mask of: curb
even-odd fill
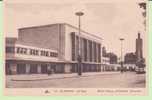
[[[95,76],[106,75],[113,74],[111,73],[107,74],[102,74],[90,75],[76,76],[69,76],[65,77],[51,78],[47,78],[33,79],[26,79],[28,80],[20,79],[11,79],[11,81],[36,81],[47,80],[60,79],[74,78],[80,78],[84,77]],[[120,73],[115,73],[118,74]]]

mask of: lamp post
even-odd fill
[[[78,42],[78,58],[77,56],[78,64],[78,75],[81,76],[82,74],[82,68],[81,64],[82,60],[81,53],[81,42],[80,44],[81,40],[80,42],[81,34],[81,19],[80,19],[82,15],[83,17],[84,13],[82,12],[76,12],[75,15],[78,16],[79,20],[78,22],[79,24],[79,29]]]
[[[121,44],[121,63],[120,61],[121,67],[121,72],[122,74],[124,69],[123,68],[123,50],[122,52],[123,48],[123,42],[124,38],[120,38]]]

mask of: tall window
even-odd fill
[[[87,61],[87,41],[88,40],[84,39],[84,61]]]
[[[98,57],[98,61],[101,62],[101,44],[98,44],[98,54],[99,52]]]
[[[74,50],[76,50],[75,46],[76,48],[75,43],[75,32],[71,32],[71,40],[72,44],[71,42],[72,46],[71,44],[72,48],[72,61],[75,61],[76,59],[76,51]]]
[[[97,59],[96,55],[97,57],[96,52],[96,43],[94,41],[93,45],[94,51],[94,62],[98,61],[97,60]]]
[[[89,41],[89,47],[90,51],[89,49],[90,53],[89,51],[90,55],[90,62],[92,62],[92,41]]]
[[[76,50],[75,48],[76,52],[76,59],[77,59],[79,52],[79,38],[80,37],[76,36]]]

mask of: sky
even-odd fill
[[[129,2],[125,3],[121,2],[107,2],[99,3],[93,2],[89,3],[83,3],[79,2],[75,3],[68,2],[70,3],[51,3],[53,2],[45,3],[27,3],[21,2],[23,3],[5,3],[4,8],[4,26],[5,36],[10,37],[17,37],[18,35],[17,29],[19,28],[26,27],[42,25],[48,24],[59,23],[68,23],[75,26],[78,26],[78,18],[75,14],[75,12],[80,11],[84,12],[84,14],[81,18],[81,28],[86,31],[90,33],[98,36],[103,38],[102,45],[106,47],[108,53],[109,52],[113,52],[119,56],[120,56],[120,42],[119,38],[123,37],[125,39],[123,42],[123,50],[124,54],[128,52],[135,52],[135,40],[137,37],[138,32],[140,32],[143,39],[144,45],[146,40],[146,36],[145,29],[143,23],[144,19],[142,15],[142,11],[143,11],[138,5],[136,2]]]

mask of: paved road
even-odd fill
[[[44,80],[30,81],[12,81],[10,77],[8,75],[6,78],[6,87],[13,88],[138,88],[144,88],[145,86],[145,74],[137,74],[133,72],[127,72],[122,74],[120,73],[102,74],[88,76],[78,77],[80,76],[75,77],[63,78],[57,79],[59,78],[53,79]],[[42,78],[44,77],[43,75]]]

